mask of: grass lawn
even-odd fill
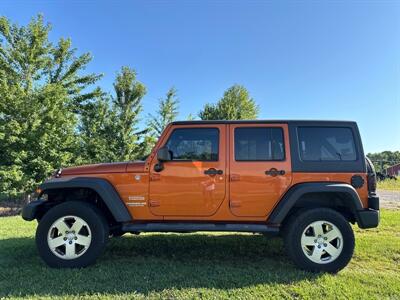
[[[385,190],[391,190],[400,191],[400,178],[399,176],[397,180],[391,179],[387,179],[382,181],[378,181],[377,186],[378,189]]]
[[[79,270],[60,270],[47,268],[39,258],[35,247],[34,238],[36,222],[25,222],[19,217],[5,217],[0,219],[0,297],[59,298],[108,298],[112,299],[135,298],[210,298],[214,299],[229,298],[253,299],[266,298],[300,298],[329,299],[333,298],[370,299],[400,299],[400,211],[383,211],[379,229],[359,230],[356,226],[356,250],[350,265],[337,275],[325,274],[314,274],[298,270],[291,264],[283,253],[281,239],[266,239],[262,235],[221,233],[171,234],[145,234],[137,236],[128,235],[124,237],[111,240],[106,251],[95,266]]]

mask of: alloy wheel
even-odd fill
[[[56,220],[49,229],[47,239],[48,245],[52,253],[61,258],[67,260],[75,259],[83,255],[88,249],[91,243],[92,239],[91,231],[89,226],[82,218],[70,215],[62,217]]]
[[[321,264],[325,264],[329,263],[333,261],[339,257],[343,249],[343,237],[339,229],[332,223],[324,220],[314,222],[308,225],[303,232],[301,238],[301,245],[303,252],[308,259],[315,263]]]

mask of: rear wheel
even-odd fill
[[[303,210],[292,216],[285,225],[284,235],[285,247],[290,258],[301,268],[310,271],[337,272],[344,268],[349,262],[353,254],[355,244],[353,231],[351,227],[344,217],[339,213],[331,209],[325,208],[314,208],[316,209]]]
[[[105,247],[108,237],[109,231],[107,222],[102,213],[98,208],[91,204],[82,202],[71,201],[63,203],[52,208],[43,216],[38,226],[36,234],[36,242],[39,253],[42,259],[51,267],[85,267],[94,263]]]

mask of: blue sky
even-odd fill
[[[70,37],[79,53],[90,52],[94,58],[86,71],[104,73],[104,77],[98,84],[108,91],[112,91],[112,83],[119,68],[124,65],[132,66],[138,73],[138,79],[146,85],[148,92],[143,100],[144,108],[143,117],[156,110],[158,101],[172,85],[177,88],[180,101],[180,119],[186,119],[189,113],[196,114],[206,102],[215,102],[221,97],[225,89],[236,83],[246,86],[261,108],[260,119],[332,119],[355,120],[359,124],[366,152],[389,150],[400,150],[400,2],[392,1],[331,1],[296,2],[274,1],[270,2],[252,1],[76,1],[1,1],[0,14],[22,25],[27,23],[32,16],[41,13],[53,27],[50,37],[55,41],[60,37]]]

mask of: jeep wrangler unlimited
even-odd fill
[[[300,268],[313,271],[336,272],[345,267],[351,259],[355,244],[353,231],[349,223],[356,223],[361,228],[372,228],[379,225],[379,199],[376,195],[376,175],[372,164],[364,155],[359,132],[356,123],[340,121],[258,121],[192,121],[174,122],[168,125],[149,157],[144,162],[130,162],[92,165],[60,169],[39,187],[38,199],[24,206],[22,217],[26,220],[38,219],[36,242],[40,256],[50,267],[84,267],[93,263],[103,250],[109,237],[121,235],[125,233],[217,231],[244,232],[282,235],[288,255]]]

